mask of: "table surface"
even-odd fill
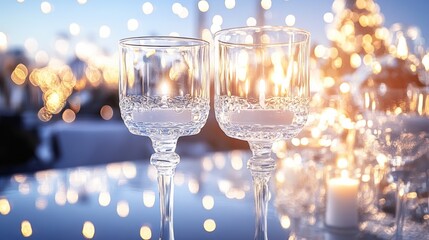
[[[0,177],[0,239],[7,240],[23,239],[27,234],[29,239],[159,239],[159,202],[155,168],[149,164],[148,159],[114,163],[100,165],[41,171],[29,174],[18,174]],[[246,168],[246,162],[250,153],[243,151],[234,151],[209,154],[195,159],[182,159],[176,170],[174,196],[174,229],[176,239],[253,239],[254,229],[254,214],[253,191],[250,173]],[[268,213],[268,239],[286,239],[294,234],[309,239],[384,239],[366,231],[345,234],[325,230],[320,220],[315,219],[313,226],[294,226],[295,220],[279,212],[284,212],[277,202],[275,188],[272,187]],[[91,225],[96,233],[91,237],[90,232]],[[429,231],[426,226],[422,231]]]

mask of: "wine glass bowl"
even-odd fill
[[[291,138],[297,135],[305,125],[309,112],[310,91],[309,86],[309,48],[310,34],[304,30],[286,27],[246,27],[221,30],[215,34],[215,101],[214,105],[217,122],[226,135],[233,138],[248,141],[253,154],[247,165],[252,174],[255,194],[256,224],[255,239],[267,239],[266,215],[268,196],[268,182],[276,164],[275,160],[271,156],[271,149],[274,142]]]
[[[129,131],[133,134],[150,137],[155,152],[151,157],[151,164],[157,167],[160,196],[161,224],[160,239],[174,239],[173,224],[173,187],[172,180],[176,166],[180,160],[179,155],[175,153],[176,144],[179,137],[197,134],[205,124],[209,113],[209,88],[210,84],[209,65],[209,44],[205,41],[197,39],[174,37],[135,37],[119,40],[120,56],[119,104],[122,118]]]
[[[395,239],[402,239],[402,233],[404,221],[404,204],[407,187],[410,175],[418,171],[414,165],[414,162],[426,154],[429,150],[429,87],[417,87],[412,85],[405,88],[372,88],[363,90],[363,104],[364,110],[363,114],[365,122],[363,129],[364,135],[374,153],[380,153],[386,156],[389,166],[389,174],[391,178],[396,184],[396,196]]]

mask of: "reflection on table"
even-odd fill
[[[149,163],[148,159],[134,161],[113,163],[94,166],[42,171],[31,174],[18,174],[0,177],[0,227],[1,239],[20,239],[26,237],[36,239],[157,239],[159,231],[159,203],[156,176],[156,170]],[[176,239],[253,239],[254,227],[253,193],[250,174],[246,167],[246,162],[250,154],[242,151],[234,151],[209,154],[197,159],[184,158],[178,166],[175,176],[175,187],[174,220]],[[375,234],[366,226],[361,227],[361,233],[340,233],[324,230],[322,218],[316,215],[313,221],[305,221],[288,214],[285,208],[297,206],[296,202],[286,203],[278,198],[276,185],[272,183],[270,204],[268,212],[268,239],[286,239],[303,237],[307,239],[384,239]],[[377,222],[362,221],[361,225],[371,224],[372,228],[377,227]],[[429,232],[427,225],[415,223],[423,231]]]

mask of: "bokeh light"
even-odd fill
[[[92,239],[94,237],[95,233],[95,227],[93,223],[89,221],[85,221],[83,225],[82,232],[83,236],[87,239]]]
[[[101,108],[100,113],[101,117],[105,120],[110,120],[113,116],[113,109],[112,107],[108,105],[105,105]]]
[[[69,26],[69,31],[71,35],[75,36],[79,35],[80,31],[80,27],[79,24],[75,23],[71,23]]]
[[[145,2],[144,4],[143,2],[142,9],[143,13],[147,15],[151,14],[152,12],[153,14],[154,8],[154,7],[152,3],[150,2]]]
[[[140,237],[144,240],[148,240],[152,238],[152,232],[150,228],[151,227],[146,226],[142,226],[140,229]]]
[[[111,32],[111,31],[110,27],[106,25],[102,25],[99,30],[99,34],[100,38],[108,38],[110,36]]]
[[[2,32],[0,32],[0,51],[3,51],[7,49],[8,43],[6,34]]]
[[[204,222],[203,226],[204,226],[205,231],[209,232],[213,232],[216,228],[216,222],[212,219],[206,219]]]
[[[133,18],[129,19],[127,23],[127,27],[129,31],[134,31],[138,29],[139,25],[139,23],[137,19],[136,19]]]
[[[285,22],[287,26],[294,26],[295,24],[296,19],[294,15],[287,15],[285,19]]]
[[[247,26],[256,26],[257,24],[257,20],[253,17],[249,17],[246,21]]]
[[[47,14],[48,14],[52,11],[52,7],[50,3],[46,1],[43,1],[40,6],[42,13]]]
[[[232,9],[234,8],[236,4],[235,0],[225,0],[225,7],[228,9]]]
[[[33,233],[32,227],[31,223],[27,220],[25,220],[21,222],[21,234],[25,237],[30,237]]]
[[[198,3],[198,9],[202,12],[207,12],[209,9],[209,3],[205,0],[200,0]]]

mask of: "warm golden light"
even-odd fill
[[[29,237],[31,236],[33,232],[31,224],[28,220],[25,220],[21,222],[21,232],[24,237]]]
[[[396,51],[396,55],[398,58],[405,59],[408,57],[408,48],[406,40],[403,34],[399,34],[397,46]]]
[[[143,204],[148,208],[152,208],[154,206],[155,202],[155,193],[153,191],[149,190],[145,190],[144,192],[143,190]]]
[[[64,122],[69,123],[73,122],[76,118],[76,115],[74,111],[70,109],[67,109],[63,112],[62,117]]]
[[[199,189],[199,182],[195,179],[191,178],[190,180],[189,178],[188,184],[188,188],[190,192],[194,194],[198,193]]]
[[[213,196],[207,195],[202,198],[202,202],[204,209],[209,210],[211,210],[214,206],[214,198],[212,197]]]
[[[429,51],[422,59],[422,63],[425,69],[425,71],[429,71]]]
[[[286,229],[290,229],[289,228],[291,224],[290,218],[286,215],[282,215],[284,216],[281,216],[280,221],[282,228]]]
[[[264,10],[268,10],[270,9],[272,5],[272,1],[270,0],[261,0],[261,6]]]
[[[294,15],[287,15],[285,19],[285,22],[287,26],[294,26],[295,24],[295,22],[296,20]]]
[[[110,27],[106,25],[102,25],[99,30],[99,34],[100,38],[108,38],[110,36],[111,32],[111,31]]]
[[[122,200],[117,203],[117,213],[119,216],[124,218],[128,216],[129,212],[129,205],[127,201]]]
[[[105,207],[109,205],[111,200],[111,197],[109,192],[100,192],[99,195],[98,201],[100,205],[101,206]]]
[[[140,237],[144,240],[148,240],[152,238],[152,232],[150,228],[151,227],[146,226],[142,226],[140,229]]]
[[[198,7],[201,12],[207,12],[209,9],[209,3],[205,0],[200,0],[198,3]]]
[[[216,222],[212,219],[206,219],[204,222],[204,227],[205,231],[209,232],[213,232],[216,228]]]
[[[28,73],[28,71],[27,67],[23,64],[22,65],[21,63],[16,66],[11,75],[11,78],[14,83],[18,85],[22,85],[25,81],[27,77]]]
[[[0,214],[2,215],[6,215],[10,213],[11,209],[11,207],[8,200],[6,199],[0,199]]]
[[[82,232],[83,236],[87,239],[92,239],[94,237],[95,233],[95,228],[92,222],[88,221],[85,221],[83,225]]]

